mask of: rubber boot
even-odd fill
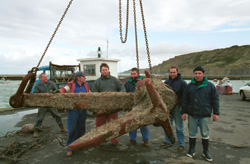
[[[59,124],[59,126],[61,130],[61,132],[63,132],[67,133],[68,132],[67,129],[65,129],[63,124]]]
[[[193,156],[194,158],[195,152],[196,138],[189,138],[189,150],[187,154],[185,155],[192,158]]]
[[[210,153],[209,152],[208,148],[209,146],[209,139],[202,139],[203,151],[203,155],[207,161],[211,161],[209,162],[213,161],[213,159]]]

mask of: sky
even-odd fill
[[[160,64],[164,61],[179,55],[208,50],[230,47],[234,45],[250,45],[250,0],[151,0],[142,0],[146,26],[150,55],[152,66]],[[128,38],[125,44],[121,43],[120,39],[119,24],[119,0],[74,0],[44,57],[40,66],[48,65],[50,61],[55,64],[63,65],[66,64],[78,64],[77,59],[84,58],[93,58],[97,57],[97,50],[100,46],[102,50],[102,57],[113,59],[120,59],[118,72],[122,72],[130,69],[136,66],[136,58],[133,11],[133,1],[129,0],[129,19]],[[29,0],[0,0],[0,74],[26,74],[31,68],[36,67],[51,37],[70,0],[43,0],[39,1]],[[149,68],[148,62],[143,29],[140,9],[139,0],[135,0],[136,6],[138,40],[140,68]],[[122,0],[122,14],[123,36],[125,32],[126,10],[127,0]],[[107,49],[107,40],[109,43]]]

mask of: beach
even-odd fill
[[[85,163],[88,164],[97,164],[101,163],[110,164],[154,164],[177,163],[196,163],[200,164],[207,163],[202,156],[202,147],[200,133],[197,137],[196,150],[196,154],[193,159],[185,156],[188,150],[188,136],[187,121],[184,122],[185,128],[185,151],[181,153],[177,151],[178,146],[176,142],[172,147],[164,148],[160,147],[164,140],[164,132],[162,128],[149,125],[150,139],[151,147],[144,147],[139,129],[137,135],[137,145],[130,147],[126,145],[129,140],[129,135],[127,134],[119,137],[119,141],[124,145],[120,147],[113,147],[110,142],[105,143],[101,146],[91,148],[87,150],[74,152],[73,156],[69,157],[66,156],[66,149],[65,145],[67,137],[66,133],[61,133],[60,130],[55,121],[48,112],[43,122],[43,132],[40,131],[38,141],[33,138],[32,133],[28,134],[20,133],[9,133],[9,136],[0,137],[0,145],[1,150],[18,141],[20,147],[17,151],[21,152],[25,150],[17,159],[20,164],[60,163],[73,164]],[[217,122],[210,121],[210,145],[209,150],[214,159],[213,163],[219,163],[246,164],[250,163],[250,142],[249,138],[250,120],[250,100],[242,101],[237,93],[232,95],[220,95],[220,110],[221,114]],[[16,123],[15,127],[21,129],[22,125],[30,123],[34,125],[36,113],[32,113],[30,114],[25,114],[22,118],[22,120]],[[86,123],[86,132],[88,132],[95,127],[94,117],[88,116]],[[4,164],[10,163],[11,159],[14,160],[12,154],[0,159],[0,162]],[[16,110],[9,111],[0,113],[1,116],[19,112]],[[64,126],[66,124],[67,115],[62,111],[60,113],[63,119]],[[120,117],[125,114],[120,111],[119,115]],[[22,109],[20,110],[24,111],[27,109]]]

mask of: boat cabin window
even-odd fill
[[[85,74],[88,76],[95,76],[96,75],[95,71],[96,73],[96,65],[94,64],[90,64],[88,65],[83,65],[83,69]]]

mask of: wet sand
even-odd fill
[[[66,134],[61,133],[55,121],[48,112],[43,122],[43,132],[39,132],[39,140],[35,142],[32,134],[27,134],[19,133],[12,136],[4,137],[0,137],[0,149],[3,150],[3,146],[8,146],[15,141],[19,142],[21,147],[15,154],[22,151],[33,143],[37,143],[30,149],[29,149],[19,157],[19,164],[27,164],[54,163],[77,164],[81,163],[92,164],[153,164],[176,163],[199,163],[197,164],[210,163],[205,161],[202,155],[202,147],[200,133],[198,136],[196,146],[196,154],[194,159],[185,156],[188,150],[188,138],[187,121],[184,122],[185,126],[185,151],[181,153],[177,151],[178,146],[177,143],[170,147],[165,149],[160,147],[164,139],[164,133],[162,128],[160,127],[149,126],[151,147],[144,147],[139,129],[137,135],[137,145],[130,147],[126,145],[129,140],[128,134],[119,137],[119,141],[124,145],[120,147],[115,147],[109,142],[97,147],[91,148],[87,150],[74,152],[73,156],[69,157],[66,156],[66,147],[64,147],[67,138]],[[221,114],[217,122],[210,121],[210,145],[209,149],[214,159],[213,163],[238,164],[250,164],[250,142],[249,138],[250,120],[250,100],[246,101],[241,101],[238,94],[234,94],[232,95],[220,95],[220,110]],[[36,114],[29,114],[24,116],[22,121],[18,122],[16,126],[21,128],[22,125],[29,123],[34,123]],[[88,117],[87,120],[86,132],[90,131],[95,126],[93,117]],[[7,159],[14,156],[8,155],[6,159],[1,159],[0,158],[0,163],[6,164],[12,160]],[[66,125],[66,113],[60,113],[63,119],[64,125]],[[0,115],[6,114],[6,112],[2,112]],[[124,113],[122,111],[120,115],[121,117]],[[12,112],[16,111],[8,111],[7,114]],[[58,141],[63,141],[62,145]]]

